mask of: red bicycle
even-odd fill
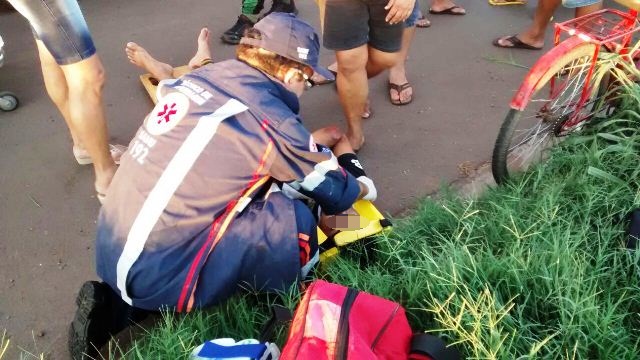
[[[611,9],[605,9],[565,22],[555,24],[554,48],[547,52],[534,64],[510,103],[511,108],[502,124],[493,150],[492,163],[493,177],[499,185],[508,180],[509,174],[526,169],[529,165],[544,158],[547,149],[553,146],[563,137],[580,129],[592,118],[608,113],[612,106],[610,92],[619,77],[614,69],[625,71],[624,62],[628,62],[637,55],[637,47],[630,48],[633,34],[640,29],[637,17],[640,10],[640,0],[614,0],[627,8],[628,12]]]

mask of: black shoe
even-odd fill
[[[295,5],[295,4],[294,0],[290,0],[289,3],[286,3],[281,0],[273,0],[273,1],[272,5],[270,9],[264,16],[266,16],[274,12],[292,13],[296,15],[298,14],[298,11]]]
[[[68,343],[69,351],[73,360],[80,360],[97,358],[99,354],[98,351],[109,339],[111,335],[107,323],[107,308],[106,304],[109,289],[107,284],[94,281],[87,281],[82,286],[76,300],[77,308],[74,319],[69,326]]]
[[[249,18],[244,15],[239,15],[237,22],[233,26],[223,33],[221,37],[222,41],[228,44],[237,45],[247,29],[250,29],[254,24]]]

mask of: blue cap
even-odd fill
[[[258,39],[246,36],[240,40],[240,44],[245,44],[264,49],[289,59],[310,66],[317,73],[326,78],[333,78],[333,75],[325,68],[318,66],[320,51],[320,47],[319,38],[312,26],[290,13],[273,12],[256,23],[253,28],[260,32],[260,38]]]

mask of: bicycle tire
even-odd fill
[[[557,55],[553,54],[554,48],[547,55],[553,59],[547,69],[539,78],[533,94],[529,98],[521,110],[511,108],[502,123],[494,147],[492,157],[492,171],[494,179],[499,185],[508,181],[511,172],[526,170],[534,162],[529,159],[519,160],[519,154],[515,154],[516,149],[521,153],[530,158],[534,155],[544,156],[547,150],[556,144],[559,138],[576,129],[563,129],[568,120],[592,111],[597,112],[596,106],[602,106],[598,99],[603,98],[604,93],[600,87],[601,75],[593,76],[590,84],[592,88],[583,105],[590,105],[580,109],[576,109],[577,102],[582,96],[580,78],[586,75],[596,49],[594,44],[586,43],[580,43],[573,48],[563,54]],[[532,127],[524,131],[532,136],[516,142],[514,138],[525,113],[533,113]],[[552,78],[574,88],[569,94],[569,98],[556,107],[558,99],[568,91],[564,90],[553,94],[549,86]],[[535,99],[542,90],[547,90],[549,94],[548,99]],[[547,145],[551,143],[549,147],[529,150],[529,146]],[[560,109],[564,110],[558,118],[553,111],[548,111],[551,106],[551,110]],[[589,120],[595,113],[591,113],[586,116],[581,126]],[[562,87],[561,83],[553,87],[558,89]],[[527,76],[527,80],[531,81],[531,77]],[[576,110],[582,112],[576,115]]]

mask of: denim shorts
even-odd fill
[[[413,27],[417,24],[416,23],[420,16],[420,11],[419,0],[416,0],[415,3],[414,7],[409,17],[405,20],[404,24],[405,28]]]
[[[353,49],[366,44],[383,52],[394,53],[400,51],[404,23],[390,24],[385,21],[387,12],[384,8],[389,0],[326,0],[324,20],[323,43],[327,49],[339,51]]]
[[[36,37],[41,40],[60,66],[76,63],[90,57],[97,52],[87,25],[77,1],[73,0],[8,0],[10,4],[29,21]]]
[[[570,8],[574,8],[587,6],[595,4],[600,2],[603,0],[562,0],[562,3],[564,7]]]

